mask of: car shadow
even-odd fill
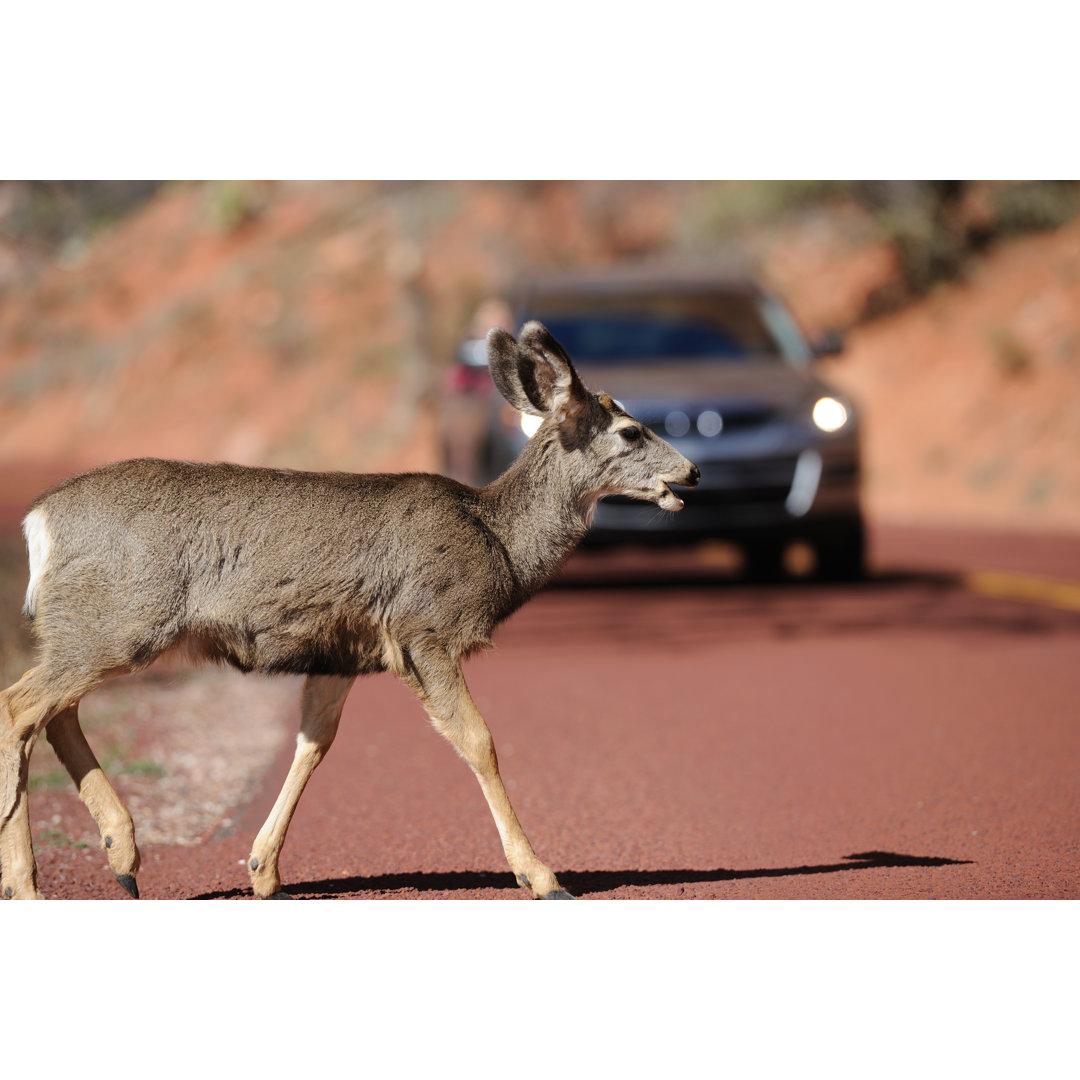
[[[940,587],[958,587],[962,582],[962,575],[946,572],[892,570],[871,572],[861,577],[844,580],[825,579],[813,575],[758,578],[741,574],[690,567],[684,570],[667,567],[658,570],[640,569],[623,569],[601,570],[593,574],[580,568],[581,564],[574,564],[572,569],[555,577],[546,588],[561,592],[600,592],[625,589],[664,590],[675,588],[710,588],[718,591],[765,590],[800,593],[841,588],[858,592],[872,591],[877,588],[909,584],[934,585]]]
[[[684,571],[668,567],[651,572],[632,569],[593,574],[578,572],[558,578],[506,626],[504,640],[528,644],[534,640],[591,641],[606,638],[627,646],[655,647],[659,639],[668,647],[732,640],[816,638],[903,630],[918,633],[1020,637],[1080,635],[1080,612],[1019,599],[983,595],[972,589],[964,574],[921,570],[883,570],[856,581],[837,583],[808,578],[771,582],[752,581],[731,573],[712,573],[688,566]]]
[[[849,872],[870,869],[910,867],[930,868],[971,864],[966,860],[875,851],[849,855],[835,863],[778,868],[693,870],[685,869],[660,870],[558,871],[559,882],[575,896],[609,892],[623,887],[714,883],[744,879],[782,877]],[[480,889],[495,889],[516,892],[520,889],[510,872],[451,871],[443,872],[395,873],[292,883],[282,889],[287,895],[302,898],[345,896],[359,892],[385,893],[406,890],[416,892],[474,891]],[[237,899],[252,896],[248,887],[199,894],[192,899]]]

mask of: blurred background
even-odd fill
[[[442,379],[481,302],[524,273],[677,255],[710,256],[739,252],[787,301],[810,338],[833,330],[845,333],[844,354],[821,363],[828,379],[861,405],[865,460],[864,495],[869,517],[1043,529],[1080,528],[1080,188],[1073,182],[876,181],[872,182],[118,182],[0,182],[0,513],[12,523],[40,488],[73,471],[129,456],[152,455],[300,467],[392,470],[439,469],[438,425]]]
[[[677,711],[666,698],[654,708],[700,743],[709,776],[679,786],[680,798],[736,799],[753,760],[762,804],[682,809],[683,818],[733,823],[692,851],[669,833],[663,805],[650,826],[637,804],[623,834],[653,853],[568,850],[569,865],[645,866],[662,850],[661,866],[829,866],[850,850],[966,858],[973,868],[948,895],[987,894],[985,835],[1010,837],[996,857],[1015,895],[1076,895],[1047,821],[1075,830],[1075,693],[1068,683],[1079,603],[1067,585],[1031,593],[1027,578],[1005,583],[1013,601],[987,599],[1001,584],[963,575],[985,567],[1075,577],[1080,510],[1080,184],[1062,181],[110,182],[0,181],[0,686],[13,682],[32,661],[20,609],[28,571],[19,523],[31,499],[56,480],[112,460],[148,455],[314,469],[441,470],[451,380],[462,346],[507,310],[496,302],[523,275],[677,258],[740,260],[787,302],[809,341],[844,340],[840,352],[822,347],[814,371],[858,405],[863,455],[862,501],[871,532],[891,545],[891,569],[854,588],[807,588],[710,590],[570,589],[530,606],[501,637],[502,660],[565,640],[566,679],[586,701],[601,662],[631,682],[661,654],[681,673]],[[244,709],[233,750],[214,759],[240,760],[243,777],[224,786],[243,804],[294,729],[295,689],[265,690],[264,721],[250,715],[250,688],[233,692],[224,672],[156,685],[150,672],[137,693],[126,679],[94,695],[91,739],[139,818],[144,842],[186,844],[211,837],[234,810],[218,801],[222,785],[203,768],[206,726]],[[99,875],[92,824],[44,744],[34,756],[35,837],[45,850],[43,867],[77,896],[114,887]],[[579,716],[567,714],[566,729],[497,702],[518,699],[494,666],[477,670],[478,700],[502,715],[500,732],[541,754],[577,746]],[[628,750],[627,717],[604,700],[587,713],[590,739],[603,741],[601,719],[619,722],[618,762],[647,774],[657,750],[643,709],[639,759]],[[1048,731],[1039,800],[1011,809],[1016,744],[1030,756],[1036,717]],[[776,786],[807,777],[805,833],[767,817]],[[361,873],[413,872],[421,856],[375,843],[348,857]],[[409,735],[356,725],[359,755],[401,743],[403,763],[428,750]],[[970,815],[989,774],[1002,779],[994,834]],[[814,817],[834,791],[859,794],[836,814],[838,838],[826,843]],[[910,877],[874,896],[946,887],[943,877]],[[802,739],[825,763],[796,770],[784,755]],[[725,667],[736,708],[714,699],[710,672]],[[686,764],[676,753],[654,786],[665,793]],[[740,700],[790,683],[797,701]],[[705,878],[704,895],[728,895],[726,871]],[[999,756],[972,780],[963,772],[981,751]],[[750,750],[729,754],[724,741],[745,728]],[[806,880],[793,870],[776,887],[793,896]],[[992,741],[986,717],[997,709],[1007,734]],[[753,846],[756,836],[789,838],[792,849]],[[1060,694],[1028,716],[1029,694]],[[177,819],[177,807],[204,808],[205,820]],[[456,776],[434,749],[431,775]],[[1017,877],[1018,858],[1050,860]],[[610,815],[617,800],[602,798],[592,817]],[[776,680],[777,663],[788,664],[799,678]],[[636,790],[611,778],[595,790]],[[683,663],[695,648],[708,664]]]

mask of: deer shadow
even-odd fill
[[[620,887],[714,883],[752,878],[784,877],[847,872],[870,869],[909,867],[929,868],[970,864],[971,860],[909,855],[886,852],[867,852],[845,856],[837,863],[777,868],[692,870],[688,869],[638,870],[558,871],[559,882],[577,897],[612,891]],[[359,892],[391,892],[402,890],[421,892],[445,892],[496,889],[516,894],[520,889],[510,872],[453,871],[443,872],[393,873],[292,883],[281,890],[289,897],[308,898],[343,896]],[[252,895],[246,887],[200,894],[192,899],[240,899]]]

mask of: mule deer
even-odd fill
[[[31,565],[26,604],[39,644],[38,664],[0,695],[0,896],[38,896],[28,812],[27,761],[43,729],[99,827],[109,865],[120,884],[136,898],[139,860],[131,816],[103,773],[78,724],[78,701],[104,679],[142,669],[167,650],[181,646],[194,658],[231,663],[243,671],[305,674],[297,750],[283,787],[251,850],[249,869],[253,891],[260,899],[282,896],[277,860],[302,789],[334,739],[343,703],[356,676],[389,670],[403,680],[478,778],[515,878],[537,898],[569,897],[527,840],[504,790],[489,729],[470,697],[459,662],[490,643],[491,631],[547,583],[585,533],[598,499],[609,492],[633,496],[673,512],[684,505],[668,485],[694,486],[699,470],[606,396],[586,390],[564,350],[541,324],[532,321],[515,338],[496,328],[486,338],[495,387],[515,409],[543,418],[539,429],[506,474],[480,490],[438,475],[314,473],[145,459],[112,464],[69,480],[36,500],[23,523]]]

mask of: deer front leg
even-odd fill
[[[499,772],[497,758],[490,730],[472,699],[458,665],[450,664],[450,670],[427,672],[422,681],[414,675],[406,679],[427,710],[437,730],[444,735],[469,765],[477,778],[499,833],[507,860],[519,884],[530,889],[535,899],[571,899],[572,895],[561,887],[554,873],[538,858],[520,824],[508,797]]]
[[[64,710],[52,719],[46,728],[46,736],[57,756],[77,787],[80,797],[97,823],[109,865],[118,883],[135,899],[140,898],[135,875],[140,867],[140,856],[135,840],[132,817],[105,775],[86,739],[78,719],[78,704]]]
[[[270,813],[254,842],[249,860],[249,871],[254,893],[260,899],[284,899],[289,897],[281,889],[278,860],[292,816],[306,784],[332,743],[335,736],[344,702],[354,681],[352,677],[324,676],[308,676],[303,687],[301,724],[294,759],[284,784]]]

